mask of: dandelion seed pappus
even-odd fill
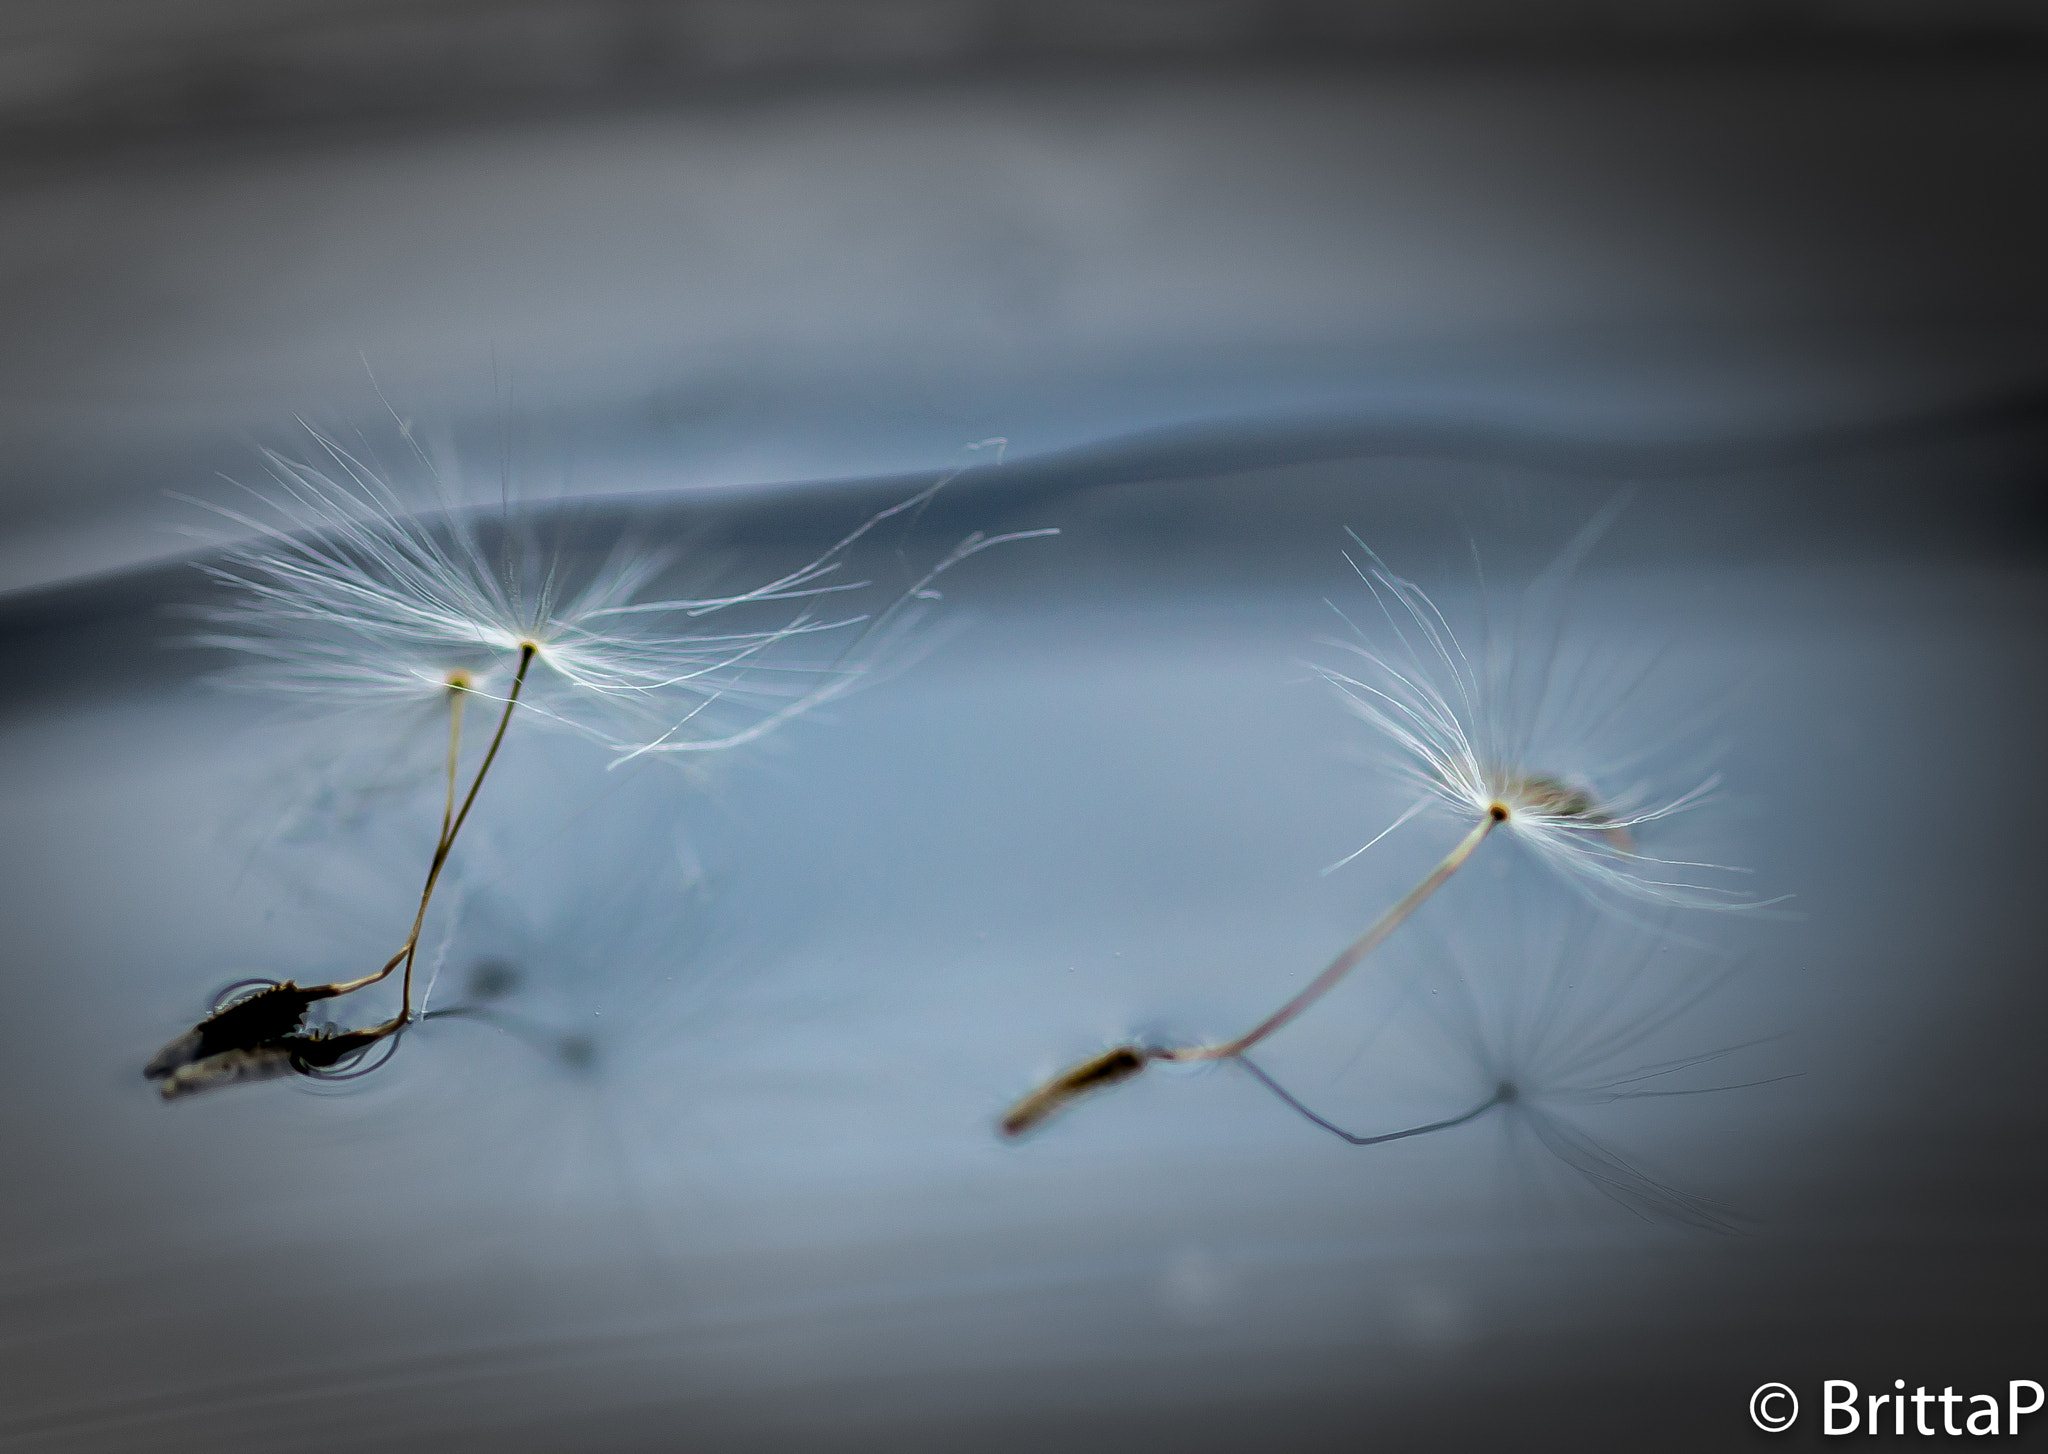
[[[1355,532],[1345,559],[1369,593],[1374,614],[1363,622],[1333,602],[1348,631],[1322,643],[1344,654],[1339,665],[1316,663],[1312,668],[1378,737],[1383,767],[1416,795],[1411,809],[1358,853],[1433,805],[1470,821],[1493,820],[1596,902],[1740,911],[1767,907],[1736,884],[1747,871],[1734,866],[1662,857],[1648,850],[1644,830],[1709,803],[1722,787],[1716,771],[1662,783],[1643,767],[1653,756],[1672,757],[1666,743],[1627,742],[1629,702],[1656,664],[1609,663],[1568,637],[1567,604],[1578,569],[1618,512],[1619,501],[1595,517],[1516,601],[1506,629],[1486,629],[1473,649],[1422,587],[1396,574]],[[1565,764],[1601,762],[1583,777]]]

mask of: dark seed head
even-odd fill
[[[215,1011],[191,1030],[165,1045],[145,1068],[146,1078],[163,1079],[184,1066],[232,1051],[249,1050],[299,1032],[310,1004],[329,995],[325,986],[306,989],[288,982],[262,988]]]

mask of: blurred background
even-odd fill
[[[2048,411],[2048,18],[2028,4],[837,0],[184,4],[16,0],[0,16],[0,773],[8,826],[0,1114],[13,1173],[0,1220],[0,1443],[26,1449],[753,1448],[1746,1447],[1750,1390],[1783,1379],[1808,1405],[1788,1442],[1817,1440],[1821,1378],[1982,1392],[2045,1381],[2038,905],[2044,541],[2036,508]],[[137,1068],[232,979],[353,973],[407,916],[432,782],[349,779],[333,728],[214,692],[209,654],[169,650],[223,523],[200,508],[262,478],[261,448],[306,453],[304,426],[430,450],[468,490],[585,542],[625,528],[707,546],[733,581],[766,579],[952,468],[976,465],[864,566],[879,583],[972,531],[1059,527],[955,575],[930,654],[895,680],[702,773],[614,772],[570,742],[515,732],[442,933],[443,997],[489,1013],[430,1024],[348,1094],[271,1084],[162,1107]],[[1502,844],[1263,1064],[1320,1112],[1361,1133],[1446,1118],[1482,1099],[1504,1055],[1552,1102],[1384,1147],[1347,1147],[1234,1071],[1145,1079],[1010,1147],[991,1123],[1034,1078],[1125,1036],[1230,1034],[1290,992],[1431,862],[1451,824],[1420,822],[1324,877],[1407,805],[1309,668],[1362,592],[1339,552],[1354,529],[1477,641],[1584,522],[1625,489],[1632,502],[1587,562],[1568,624],[1573,650],[1652,667],[1613,714],[1647,748],[1705,744],[1728,787],[1665,845],[1748,866],[1797,918],[1602,917]]]

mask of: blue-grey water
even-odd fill
[[[1226,1036],[1267,1012],[1415,879],[1462,829],[1428,814],[1324,876],[1409,804],[1311,664],[1367,597],[1342,556],[1348,526],[1472,633],[1615,493],[1595,448],[1570,472],[1418,448],[1254,439],[1215,478],[1196,439],[975,471],[943,497],[904,548],[930,556],[970,529],[1061,529],[981,556],[951,578],[928,653],[891,679],[690,774],[650,761],[609,772],[601,750],[516,719],[428,931],[436,1007],[481,1006],[410,1031],[387,1067],[347,1085],[271,1082],[162,1105],[139,1067],[232,980],[361,974],[402,938],[437,820],[436,737],[294,712],[210,685],[221,653],[165,647],[212,588],[187,565],[13,602],[0,640],[8,1009],[0,1033],[8,1192],[0,1206],[1,1441],[20,1449],[1437,1447],[1448,1442],[1724,1447],[1746,1437],[1748,1391],[1768,1379],[1989,1387],[2040,1374],[2040,875],[2043,556],[2013,494],[2024,443],[1987,429],[1803,461],[1636,470],[1647,477],[1577,575],[1560,656],[1648,666],[1614,701],[1610,741],[1715,758],[1719,798],[1644,834],[1674,855],[1745,866],[1773,916],[1601,910],[1501,839],[1341,990],[1261,1050],[1258,1063],[1324,1116],[1360,1134],[1447,1118],[1483,1100],[1506,1062],[1532,1103],[1386,1146],[1351,1147],[1295,1115],[1236,1066],[1149,1073],[1009,1145],[993,1121],[1035,1079],[1122,1038]],[[630,519],[655,537],[718,541],[735,579],[786,568],[916,482],[884,481],[839,495],[665,503],[567,517],[585,544]]]

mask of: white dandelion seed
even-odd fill
[[[1420,790],[1417,802],[1340,867],[1434,804],[1447,806],[1472,823],[1468,831],[1428,874],[1346,947],[1299,992],[1246,1032],[1225,1042],[1194,1046],[1120,1045],[1062,1072],[1015,1103],[998,1124],[1006,1136],[1026,1132],[1079,1096],[1133,1077],[1154,1061],[1202,1062],[1237,1058],[1302,1015],[1380,946],[1458,871],[1496,829],[1506,829],[1593,896],[1685,908],[1759,909],[1767,906],[1713,881],[1743,870],[1653,856],[1639,850],[1635,831],[1697,806],[1713,796],[1720,779],[1709,775],[1666,797],[1645,782],[1608,796],[1533,756],[1553,718],[1567,712],[1602,728],[1617,704],[1596,705],[1584,660],[1568,681],[1558,671],[1562,616],[1533,609],[1512,640],[1473,664],[1445,616],[1419,587],[1391,572],[1355,534],[1351,535],[1367,563],[1345,556],[1380,605],[1394,646],[1375,647],[1368,636],[1336,642],[1359,660],[1349,671],[1316,668],[1355,712],[1390,743],[1393,771]],[[1545,591],[1558,591],[1620,508],[1619,502],[1598,514],[1531,589],[1525,607]]]
[[[864,522],[807,564],[743,592],[702,599],[640,599],[671,564],[671,553],[621,541],[597,568],[581,574],[502,522],[467,511],[408,512],[389,483],[331,439],[313,435],[326,460],[320,468],[270,453],[272,489],[256,492],[257,512],[219,510],[255,537],[204,569],[239,599],[203,613],[218,629],[196,640],[250,657],[234,682],[340,708],[436,704],[448,713],[446,791],[439,832],[409,935],[381,969],[331,985],[272,984],[220,1005],[212,1016],[163,1049],[146,1070],[169,1098],[244,1079],[335,1070],[412,1023],[414,966],[425,917],[454,845],[499,754],[516,710],[567,727],[627,758],[722,751],[751,742],[900,663],[900,647],[941,574],[989,546],[1057,531],[969,536],[876,613],[829,609],[869,583],[842,579],[852,549],[885,521],[920,510],[953,475]],[[379,983],[403,969],[399,1013],[366,1031],[305,1032],[309,1005]],[[465,792],[461,774],[465,710],[471,697],[494,704],[497,723]],[[761,610],[790,613],[766,626],[717,627],[710,620]],[[823,659],[798,652],[819,638],[841,644]]]

